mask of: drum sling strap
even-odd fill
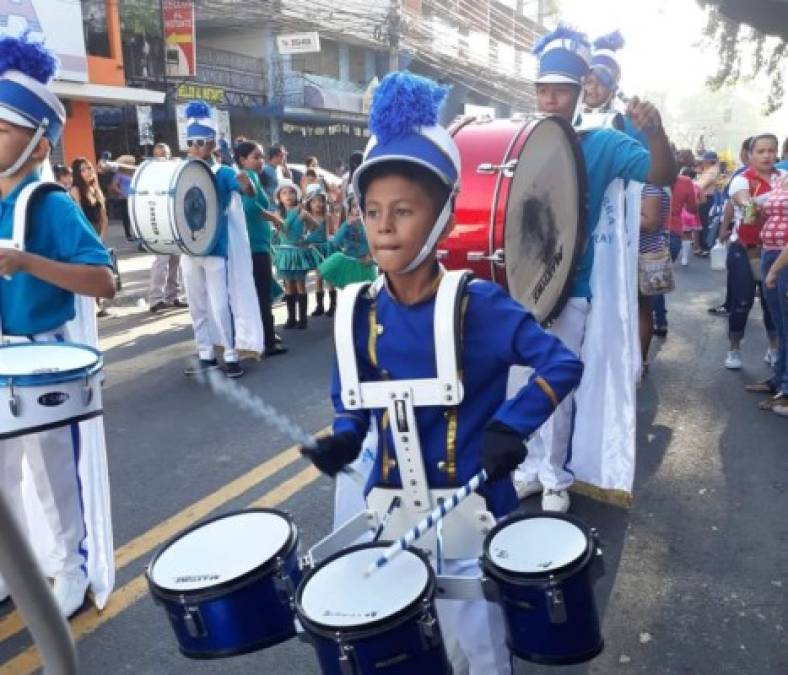
[[[363,293],[374,299],[382,287],[383,276],[373,284],[353,284],[344,290],[339,303],[335,324],[335,337],[342,401],[347,410],[385,409],[381,432],[385,441],[388,437],[386,423],[391,425],[391,436],[402,481],[402,489],[374,488],[367,497],[369,507],[381,520],[395,496],[400,498],[402,507],[389,518],[382,537],[399,536],[405,528],[413,525],[436,506],[438,501],[450,496],[452,489],[429,489],[414,408],[422,406],[439,406],[447,409],[447,456],[442,468],[451,476],[456,474],[456,451],[457,407],[463,400],[462,369],[460,364],[464,290],[471,277],[468,271],[443,272],[436,298],[434,316],[435,353],[437,377],[433,379],[360,381],[353,332],[353,319],[358,299]],[[448,558],[474,557],[481,552],[481,542],[484,531],[494,523],[482,497],[475,495],[468,500],[468,505],[446,522],[444,555]],[[370,311],[369,350],[373,365],[377,366],[375,346],[377,327],[374,314]],[[434,534],[423,542],[428,549],[434,549],[436,542]],[[387,473],[388,465],[383,465],[383,476]]]

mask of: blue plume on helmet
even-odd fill
[[[621,49],[625,46],[625,41],[623,36],[620,31],[616,30],[614,32],[601,36],[594,41],[593,46],[596,50],[604,50],[617,51]]]
[[[589,40],[585,33],[576,30],[564,24],[559,24],[553,31],[542,36],[535,44],[531,53],[537,56],[541,55],[547,45],[554,40],[565,39],[573,40],[585,46],[589,49],[591,48]]]
[[[28,32],[19,37],[4,37],[0,39],[0,76],[10,70],[19,71],[43,84],[47,84],[57,71],[58,59],[41,43],[28,40]]]
[[[186,117],[192,119],[201,119],[211,117],[211,110],[207,103],[201,100],[196,100],[188,103],[185,110]]]
[[[386,76],[376,89],[370,109],[369,120],[370,131],[376,136],[379,142],[384,144],[395,138],[407,135],[422,127],[429,127],[437,124],[440,107],[448,93],[448,88],[437,84],[431,80],[408,72],[395,72]]]

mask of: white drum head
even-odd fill
[[[187,533],[168,546],[155,560],[150,571],[151,581],[162,589],[173,591],[187,591],[210,588],[240,577],[268,562],[284,546],[291,534],[291,524],[284,517],[274,513],[253,511],[234,514],[205,524]]]
[[[6,346],[0,349],[0,376],[9,377],[13,376],[32,375],[87,369],[96,364],[99,358],[95,352],[77,345],[52,343],[44,345],[38,344],[22,344]]]
[[[500,569],[514,573],[532,574],[545,573],[562,568],[578,560],[587,551],[588,543],[586,535],[579,527],[568,521],[547,516],[541,516],[518,520],[500,529],[490,540],[488,554],[490,560]]]
[[[409,606],[424,592],[429,580],[428,569],[420,557],[408,551],[404,551],[370,576],[365,578],[365,572],[371,564],[379,558],[385,547],[359,549],[341,556],[323,566],[306,581],[301,594],[300,605],[305,616],[309,619],[324,626],[339,628],[365,625],[388,618]]]
[[[185,161],[180,169],[177,179],[175,194],[175,224],[185,247],[194,255],[206,255],[213,246],[218,222],[218,205],[216,191],[211,171],[204,163],[195,161]]]
[[[574,133],[554,118],[545,118],[530,129],[519,157],[507,200],[504,238],[507,286],[511,296],[526,307],[543,324],[560,312],[576,268],[575,259],[580,239],[582,196],[580,190]]]

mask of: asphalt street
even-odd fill
[[[517,662],[516,673],[607,673],[768,675],[788,672],[788,496],[788,421],[755,408],[756,397],[743,391],[744,384],[768,374],[763,359],[766,343],[759,308],[753,312],[744,346],[744,370],[735,373],[724,369],[727,322],[705,312],[720,296],[724,275],[710,271],[707,260],[694,259],[688,268],[677,268],[678,289],[668,299],[670,331],[666,340],[655,339],[650,374],[639,391],[637,467],[634,504],[628,510],[573,496],[573,512],[601,532],[607,572],[596,587],[606,645],[604,652],[589,664],[553,669]],[[115,542],[118,561],[116,591],[103,614],[87,608],[71,621],[77,640],[81,674],[104,675],[127,672],[142,675],[284,673],[310,675],[320,673],[311,648],[297,639],[258,653],[217,661],[193,661],[180,656],[163,610],[150,598],[142,574],[155,549],[172,534],[205,517],[259,503],[287,510],[296,521],[303,550],[326,534],[331,524],[333,484],[292,451],[293,441],[274,428],[227,403],[181,373],[194,349],[187,310],[150,314],[144,300],[151,257],[120,241],[113,225],[113,242],[119,248],[124,288],[100,329],[107,373],[104,396]],[[305,331],[279,331],[291,352],[285,356],[250,364],[241,383],[312,433],[327,427],[333,416],[327,392],[332,356],[332,320],[316,317]],[[10,602],[0,607],[0,675],[34,672],[41,664]],[[523,508],[536,509],[537,499],[530,499]]]

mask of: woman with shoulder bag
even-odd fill
[[[670,198],[666,190],[656,185],[646,184],[643,189],[641,200],[641,224],[639,246],[638,271],[639,301],[639,328],[644,376],[648,371],[648,354],[654,330],[653,317],[654,299],[674,289],[671,255],[668,246],[668,238],[667,225],[670,213]]]

